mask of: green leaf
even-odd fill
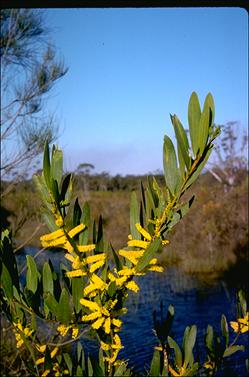
[[[155,350],[153,356],[151,363],[150,368],[149,376],[160,376],[160,352],[157,350]]]
[[[82,209],[82,213],[80,223],[82,223],[86,225],[86,227],[83,232],[79,235],[79,244],[82,245],[86,245],[88,242],[89,233],[90,221],[90,207],[88,203],[89,202],[85,202]]]
[[[241,310],[241,313],[239,313],[239,316],[244,317],[246,315],[247,309],[247,302],[245,296],[245,292],[244,294],[243,290],[240,290],[238,293],[238,298]]]
[[[50,173],[51,166],[50,168],[50,163],[49,148],[47,140],[45,143],[44,149],[43,166],[43,172],[45,180],[46,183],[48,188],[52,187],[51,186]]]
[[[149,263],[158,249],[161,244],[161,240],[159,238],[155,240],[154,240],[149,246],[141,258],[140,258],[136,268],[138,272],[142,271]]]
[[[54,296],[49,293],[45,296],[44,301],[44,302],[47,306],[51,313],[55,316],[57,316],[58,310],[58,303],[55,298]]]
[[[192,351],[195,344],[196,339],[197,329],[196,325],[192,325],[186,333],[186,335],[184,339],[184,343],[183,347],[184,351],[184,365],[187,366],[190,362],[192,358]]]
[[[79,301],[82,297],[82,293],[85,285],[84,278],[82,277],[72,278],[72,290],[73,302],[76,313],[79,313],[82,307]]]
[[[63,353],[63,356],[65,361],[70,374],[71,375],[72,375],[73,365],[70,355],[67,353]]]
[[[227,322],[226,317],[224,314],[221,317],[221,328],[222,334],[225,339],[225,344],[227,348],[229,341],[229,331]]]
[[[180,121],[176,115],[172,116],[171,115],[171,120],[174,127],[176,137],[178,146],[179,146],[180,153],[184,161],[184,162],[187,169],[188,171],[191,165],[191,159],[189,155],[189,145],[187,135]]]
[[[45,262],[43,266],[42,276],[43,288],[43,292],[49,293],[53,294],[53,286],[54,288],[52,272],[51,270],[48,262]]]
[[[78,198],[76,198],[74,206],[73,215],[73,227],[75,227],[80,224],[80,220],[82,215],[82,213],[78,200]]]
[[[164,136],[163,157],[163,161],[164,171],[165,181],[168,188],[172,194],[175,194],[179,181],[179,171],[178,171],[176,155],[174,146],[171,140],[168,136]]]
[[[231,346],[226,348],[223,354],[223,357],[227,357],[233,354],[238,351],[244,351],[245,349],[245,347],[241,345],[233,345]]]
[[[134,190],[131,194],[130,211],[130,228],[131,234],[133,239],[141,239],[141,236],[137,229],[136,230],[135,224],[140,222],[139,213],[139,208],[137,198],[135,191]]]
[[[66,194],[69,188],[70,188],[70,184],[72,180],[72,175],[70,174],[68,174],[63,180],[61,188],[60,199],[62,201],[64,201],[66,197]]]
[[[195,196],[193,195],[189,201],[181,205],[180,209],[177,211],[179,214],[181,219],[187,214],[194,201]]]
[[[13,299],[13,283],[10,275],[8,270],[4,264],[2,264],[1,279],[1,287],[2,287],[7,298]]]
[[[57,148],[55,147],[52,152],[51,171],[51,177],[55,180],[57,181],[58,187],[60,184],[62,179],[63,169],[63,152]]]
[[[202,170],[206,164],[211,153],[213,146],[214,145],[210,145],[204,152],[203,156],[199,163],[197,168],[190,177],[187,181],[184,187],[185,190],[191,186],[196,180],[199,176]]]
[[[57,315],[57,317],[58,321],[59,321],[66,325],[70,322],[71,316],[71,312],[69,302],[69,296],[67,290],[63,286],[62,290],[58,306]]]
[[[34,293],[36,292],[38,283],[38,278],[40,277],[40,273],[38,272],[37,267],[35,261],[33,257],[29,255],[27,255],[26,258],[27,264],[26,283],[26,288]]]
[[[208,350],[211,351],[213,350],[213,344],[214,334],[213,327],[210,325],[208,325],[205,338],[205,343]]]
[[[54,216],[50,213],[42,213],[42,218],[43,220],[46,224],[48,228],[51,232],[58,230],[58,228],[56,224],[55,223]]]
[[[58,208],[60,208],[60,197],[58,185],[57,181],[52,178],[51,179],[51,189],[53,197],[56,203]]]
[[[210,110],[208,97],[207,97],[205,102],[203,110],[201,114],[199,125],[199,150],[200,154],[202,153],[206,145],[208,138],[209,133],[210,115]]]
[[[122,265],[120,261],[120,259],[118,255],[112,245],[110,245],[111,247],[112,252],[114,259],[114,260],[117,270],[118,271],[122,269]]]
[[[93,376],[96,377],[104,377],[104,372],[101,368],[99,364],[96,359],[94,359],[90,354],[90,358],[93,371]]]
[[[169,336],[168,337],[168,343],[170,347],[170,348],[174,349],[175,353],[175,357],[176,365],[179,367],[183,366],[182,365],[182,353],[180,348],[178,344]]]
[[[198,97],[196,93],[194,91],[191,95],[189,102],[188,111],[188,118],[190,135],[192,147],[195,157],[197,155],[199,148],[199,125],[201,114],[201,110]]]

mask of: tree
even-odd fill
[[[240,135],[238,131],[239,130],[239,126],[238,122],[232,121],[226,124],[225,126],[221,126],[222,134],[215,148],[215,153],[216,157],[214,163],[210,164],[211,168],[209,170],[212,175],[222,184],[224,185],[224,189],[227,190],[232,187],[240,183],[243,179],[245,175],[244,173],[248,170],[247,145],[248,145],[248,136],[244,131],[244,135]]]
[[[45,27],[43,11],[31,9],[1,9],[1,32],[0,45],[1,67],[1,171],[2,179],[12,181],[2,193],[6,194],[13,186],[13,182],[17,182],[31,166],[31,162],[36,161],[43,149],[45,141],[51,142],[55,138],[58,128],[53,115],[44,110],[44,101],[57,80],[64,76],[67,71],[62,60],[56,59],[54,47],[48,42],[49,30]]]

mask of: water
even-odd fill
[[[225,314],[228,322],[236,319],[236,288],[233,286],[228,286],[225,281],[221,280],[205,282],[197,277],[187,275],[175,268],[167,268],[164,273],[159,273],[151,272],[145,276],[139,277],[137,281],[140,287],[140,294],[135,294],[131,293],[127,302],[128,313],[122,317],[123,323],[122,331],[120,334],[122,342],[125,347],[120,353],[120,357],[129,360],[129,366],[143,375],[149,368],[154,348],[159,343],[153,332],[153,310],[160,311],[160,302],[163,303],[164,310],[166,316],[168,305],[173,304],[175,311],[174,320],[171,335],[181,346],[183,333],[186,326],[196,324],[198,329],[197,336],[197,343],[195,349],[195,353],[200,354],[201,362],[204,352],[204,335],[208,324],[211,324],[220,334],[220,319],[222,314]],[[245,353],[239,352],[226,360],[228,369],[220,373],[220,376],[247,376],[245,365],[245,360],[248,355],[248,349]],[[42,265],[49,257],[57,269],[61,258],[61,254],[47,251],[39,255],[39,264]],[[94,351],[95,346],[95,342],[90,342],[86,340],[82,343],[88,347],[90,351]],[[241,336],[239,344],[248,345],[248,339],[245,333]],[[25,252],[33,255],[38,251],[28,247]],[[19,263],[25,261],[25,255],[18,256]],[[234,338],[232,329],[230,332],[230,339]],[[64,258],[62,263],[68,262]]]

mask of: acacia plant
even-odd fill
[[[41,195],[44,206],[44,217],[50,233],[41,236],[41,243],[44,249],[61,249],[64,260],[57,272],[51,260],[45,263],[40,271],[33,256],[27,255],[26,273],[25,279],[21,279],[12,249],[11,238],[8,231],[2,232],[1,249],[2,264],[1,281],[2,308],[13,327],[18,348],[26,346],[32,357],[25,362],[30,373],[43,377],[49,375],[59,376],[68,374],[82,376],[127,376],[132,373],[123,360],[119,358],[119,353],[122,348],[122,317],[127,311],[125,303],[130,291],[139,292],[139,276],[147,274],[149,271],[162,272],[163,268],[157,264],[156,252],[161,248],[167,249],[167,235],[189,210],[194,198],[184,200],[184,195],[196,180],[207,161],[213,148],[213,142],[219,133],[219,128],[214,126],[214,102],[211,94],[207,95],[202,111],[196,93],[192,93],[189,103],[188,113],[190,136],[190,142],[183,126],[176,115],[171,116],[177,143],[177,153],[169,136],[164,137],[163,156],[165,187],[159,187],[155,178],[149,177],[147,186],[141,185],[141,201],[134,191],[131,196],[130,219],[130,233],[127,239],[127,243],[121,250],[115,250],[104,240],[101,216],[98,222],[91,221],[89,204],[85,203],[81,207],[77,198],[71,206],[72,182],[71,174],[63,177],[63,152],[54,145],[50,154],[48,143],[45,144],[43,170],[41,175],[34,176],[35,183]],[[99,361],[85,355],[80,340],[89,331],[95,335],[99,343]],[[164,372],[168,375],[181,375],[182,370],[187,375],[191,375],[193,361],[190,353],[187,364],[164,365]],[[195,330],[188,329],[189,342],[185,341],[187,349],[191,348]],[[70,355],[64,347],[75,343],[74,352]],[[169,340],[170,347],[176,348],[173,340]],[[43,322],[50,330],[45,333]]]

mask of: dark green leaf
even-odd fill
[[[70,355],[68,353],[63,353],[63,356],[65,361],[70,374],[71,376],[72,374],[73,365]]]
[[[85,202],[82,209],[82,213],[80,223],[81,223],[85,224],[87,228],[82,232],[81,233],[79,237],[79,243],[80,245],[84,245],[88,243],[89,232],[90,222],[90,207],[88,203],[89,202]]]
[[[194,91],[191,95],[188,108],[188,116],[189,128],[191,140],[192,148],[195,155],[196,156],[199,149],[199,125],[201,114],[201,110],[198,97],[196,93]]]
[[[29,255],[26,256],[27,264],[26,283],[26,288],[34,293],[36,292],[38,283],[38,279],[40,276],[39,271],[38,273],[37,267],[35,261],[33,257]]]
[[[189,170],[191,163],[191,159],[189,155],[189,145],[187,136],[186,132],[183,127],[180,121],[176,115],[172,116],[171,115],[171,120],[174,127],[176,137],[178,146],[181,153],[181,155],[188,170]]]
[[[58,303],[55,298],[54,296],[49,293],[45,296],[44,301],[51,313],[55,316],[57,316],[58,308]]]
[[[213,327],[210,325],[208,325],[205,338],[205,343],[208,350],[212,351],[213,349],[213,342],[214,336]]]
[[[82,307],[79,301],[82,297],[82,293],[85,285],[84,278],[82,277],[72,278],[72,290],[73,302],[76,313],[79,313]]]
[[[184,340],[184,347],[183,345],[184,353],[184,364],[187,365],[189,364],[192,357],[192,351],[195,344],[196,338],[197,329],[196,325],[192,325],[187,332],[185,337]]]
[[[70,174],[68,174],[64,179],[62,183],[61,191],[60,196],[60,200],[63,201],[65,200],[66,194],[68,189],[70,185],[70,183],[72,179],[72,175]]]
[[[180,348],[178,344],[169,336],[168,337],[168,341],[170,348],[174,349],[175,353],[175,356],[176,364],[179,368],[180,367],[182,366],[182,353]]]
[[[175,150],[174,146],[171,140],[168,136],[164,136],[163,157],[163,161],[164,171],[165,181],[168,188],[172,194],[175,194],[179,181],[179,171],[177,166],[177,162]]]
[[[161,243],[161,239],[157,239],[153,241],[146,250],[142,257],[140,258],[138,263],[137,266],[137,271],[139,272],[143,270],[149,263],[157,251]]]
[[[58,185],[59,187],[61,182],[63,171],[63,152],[55,147],[53,150],[52,154],[51,169],[51,177],[55,180],[56,180]]]
[[[68,324],[71,318],[71,311],[69,303],[69,296],[67,291],[66,288],[62,288],[62,290],[58,306],[57,315],[57,317],[58,321],[59,321],[66,325]]]
[[[13,283],[10,275],[8,269],[4,266],[6,265],[2,264],[1,279],[1,287],[2,287],[7,298],[13,298]]]
[[[131,194],[130,211],[130,228],[131,234],[133,239],[141,239],[141,236],[135,226],[136,223],[139,223],[139,208],[137,198],[135,191],[134,190]]]
[[[227,357],[233,354],[238,351],[244,351],[245,349],[245,347],[241,345],[233,345],[231,346],[226,348],[223,354],[223,357]]]
[[[117,270],[118,271],[122,269],[122,265],[120,261],[120,259],[114,248],[113,249],[112,245],[110,245],[111,247],[112,252],[114,259],[114,260]]]
[[[50,163],[49,148],[47,140],[45,143],[44,149],[43,166],[43,173],[45,180],[46,183],[48,188],[52,187],[51,186],[50,171]]]
[[[80,224],[81,217],[82,213],[78,200],[78,198],[76,198],[74,206],[73,215],[73,227],[75,227]]]
[[[155,350],[153,356],[151,363],[150,368],[149,376],[160,376],[160,352],[157,350]]]
[[[54,286],[53,282],[53,278],[51,270],[48,262],[45,262],[43,266],[42,278],[43,286],[43,292],[49,293],[53,294],[53,286]]]
[[[221,328],[222,334],[225,339],[226,348],[228,346],[229,340],[229,333],[227,321],[225,315],[223,314],[221,318]]]

